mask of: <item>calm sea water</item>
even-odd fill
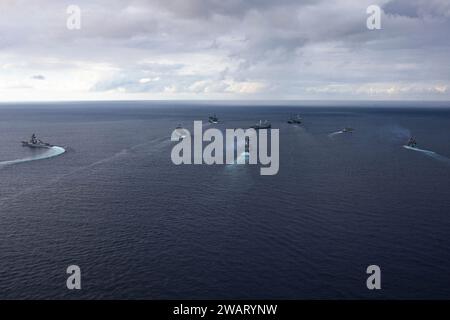
[[[107,103],[34,104],[0,105],[0,298],[208,298],[450,298],[450,110],[430,108],[287,107],[277,106],[255,107],[132,102]],[[205,120],[214,112],[221,120],[218,129],[248,127],[260,119],[269,119],[280,132],[280,170],[277,176],[260,176],[258,166],[176,166],[172,164],[170,135],[178,122],[191,129],[194,120]],[[9,164],[3,161],[40,157],[42,152],[22,148],[19,143],[34,132],[44,140],[66,148],[67,153],[43,160]],[[378,264],[382,270],[382,290],[375,292],[366,289],[366,266]],[[82,291],[66,290],[66,267],[72,264],[80,265],[82,272]],[[411,134],[416,136],[420,147],[438,154],[407,150],[402,147]],[[288,126],[286,119],[297,112],[304,117],[304,125]],[[328,135],[347,126],[357,129],[353,134]]]

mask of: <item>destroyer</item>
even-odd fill
[[[407,146],[413,148],[417,148],[417,143],[415,138],[413,137],[411,137],[407,143]]]
[[[250,127],[256,130],[263,129],[270,129],[271,127],[271,123],[267,120],[263,121],[261,120],[255,125],[254,125]]]
[[[22,141],[22,146],[26,147],[37,148],[50,148],[54,146],[52,144],[46,143],[39,139],[37,139],[36,135],[33,133],[30,140],[28,141]]]
[[[184,129],[181,125],[180,123],[176,128],[175,131],[176,135],[177,133],[180,139],[181,140],[185,138],[186,138],[187,134],[186,129]]]
[[[291,116],[291,118],[286,122],[289,124],[301,124],[302,122],[302,118],[298,115],[294,116],[296,117]]]
[[[209,123],[213,124],[217,124],[219,121],[216,115],[214,113],[214,116],[209,116]]]

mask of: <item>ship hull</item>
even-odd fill
[[[41,148],[48,149],[52,147],[51,145],[34,144],[28,143],[30,142],[24,142],[23,140],[22,145],[24,147],[37,148]]]

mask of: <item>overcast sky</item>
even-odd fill
[[[280,99],[399,100],[450,100],[450,0],[338,0],[334,1],[304,0],[74,0],[0,0],[0,101],[39,100],[158,99]],[[382,9],[381,30],[368,30],[366,26],[367,6],[377,3]],[[66,25],[68,15],[66,11],[69,5],[77,5],[81,10],[81,30],[69,30]]]

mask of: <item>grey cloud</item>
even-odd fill
[[[383,7],[384,12],[387,14],[404,16],[413,18],[417,18],[419,16],[418,9],[418,3],[414,1],[409,0],[409,1],[394,0],[394,1],[389,2],[385,5]]]
[[[180,64],[169,64],[149,62],[142,62],[138,64],[129,66],[126,70],[121,70],[115,73],[112,78],[102,80],[96,83],[90,90],[94,92],[98,92],[114,90],[123,90],[127,92],[155,92],[158,90],[163,90],[164,87],[181,80],[180,77],[176,78],[175,74],[181,70],[186,65]],[[191,81],[196,80],[191,77]],[[187,77],[183,77],[185,81]]]
[[[319,2],[312,0],[280,0],[276,1],[270,0],[229,0],[225,1],[221,0],[157,0],[157,3],[162,7],[180,16],[187,18],[208,18],[215,15],[234,16],[241,17],[250,11],[254,11],[269,10],[275,7],[296,6],[296,7]]]
[[[356,88],[397,82],[415,90],[423,97],[439,94],[431,90],[418,88],[420,83],[427,89],[426,83],[444,86],[450,81],[450,32],[450,3],[444,0],[355,0],[351,1],[247,0],[116,0],[76,1],[82,11],[82,30],[70,32],[65,26],[65,7],[73,2],[44,0],[33,2],[19,0],[0,3],[1,14],[0,65],[14,65],[14,60],[25,61],[26,67],[8,67],[24,77],[21,73],[45,73],[49,81],[59,74],[62,78],[70,70],[77,72],[86,71],[98,76],[94,85],[89,86],[91,92],[105,92],[119,89],[129,93],[138,92],[159,92],[172,85],[183,91],[192,88],[200,94],[207,88],[225,88],[224,83],[264,83],[265,93],[273,98],[306,94],[325,95],[348,95],[347,91],[335,88]],[[383,6],[382,30],[372,32],[366,28],[366,6],[376,3]],[[397,93],[406,97],[414,94],[405,90]],[[158,81],[139,81],[158,78]]]
[[[386,14],[390,14],[414,18],[420,18],[428,16],[437,17],[441,17],[450,18],[450,2],[447,0],[394,0],[385,4],[383,8]]]

